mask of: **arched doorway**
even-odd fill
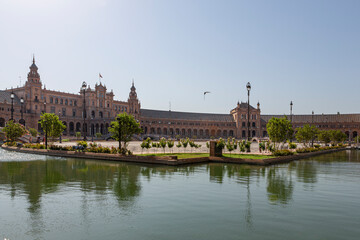
[[[78,121],[76,124],[76,132],[80,132],[81,130],[81,125]]]
[[[104,124],[101,124],[100,127],[100,133],[103,134],[104,134]]]
[[[0,127],[5,127],[5,119],[4,118],[0,118]]]
[[[63,135],[67,135],[67,123],[65,121],[61,122],[64,124],[66,128],[64,129],[63,134]]]
[[[357,131],[353,131],[352,136],[353,134],[353,138],[356,138],[358,135]]]
[[[75,123],[71,122],[69,124],[69,133],[71,136],[74,132],[74,124]]]

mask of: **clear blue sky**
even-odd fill
[[[168,110],[170,100],[172,110],[182,111],[228,113],[240,101],[247,101],[246,83],[251,81],[252,87],[250,103],[254,105],[260,100],[262,113],[280,114],[289,113],[289,101],[294,100],[294,113],[337,113],[359,113],[360,65],[360,1],[303,0],[299,1],[284,0],[264,1],[161,0],[157,1],[115,0],[0,0],[0,44],[1,48],[0,67],[0,90],[19,85],[19,75],[24,83],[34,52],[42,79],[48,89],[55,89],[68,92],[78,92],[83,80],[93,86],[98,80],[98,73],[103,74],[103,82],[114,91],[116,99],[126,100],[133,77],[143,108]],[[211,91],[204,102],[203,91]]]

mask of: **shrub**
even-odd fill
[[[95,134],[96,138],[101,138],[102,136],[103,135],[99,132]]]
[[[78,140],[81,136],[81,132],[76,132],[75,135]]]
[[[86,141],[79,141],[78,143],[77,141],[77,146],[82,146],[85,150],[87,148],[88,144]]]
[[[261,142],[259,144],[259,148],[261,151],[265,151],[266,147],[265,143]]]
[[[70,142],[70,139],[62,139],[62,142]]]
[[[289,156],[294,154],[295,153],[289,150],[277,150],[273,152],[273,155],[276,156]]]
[[[33,128],[29,128],[29,133],[30,133],[32,137],[36,137],[38,135],[38,131],[37,130]]]
[[[297,144],[290,142],[289,143],[289,148],[292,149],[296,149],[297,148]]]
[[[318,144],[314,144],[315,149],[316,148],[320,148],[320,145]]]
[[[18,144],[14,141],[9,141],[5,143],[5,145],[10,146],[15,146]]]
[[[216,148],[219,149],[223,150],[226,144],[226,142],[221,138],[220,137],[216,144]]]

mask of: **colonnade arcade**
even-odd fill
[[[93,121],[90,123],[87,122],[83,123],[83,121],[72,121],[66,122],[68,121],[62,121],[66,128],[63,133],[64,136],[75,136],[77,131],[81,133],[85,132],[87,136],[95,135],[96,133],[100,133],[104,135],[108,134],[108,128],[110,127],[110,123],[105,121]],[[41,124],[39,122],[38,125],[38,132],[42,132]]]
[[[224,138],[231,137],[235,137],[234,132],[236,132],[232,129],[211,129],[205,128],[207,129],[199,128],[190,128],[168,127],[170,128],[164,127],[153,127],[143,126],[141,127],[143,130],[143,134],[148,135],[169,136],[173,137],[177,136],[193,138],[205,138],[216,137],[216,138],[220,137]]]

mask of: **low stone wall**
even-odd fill
[[[177,156],[143,156],[131,155],[129,156],[117,154],[98,153],[88,152],[65,151],[57,150],[36,149],[2,146],[2,149],[24,153],[44,155],[60,157],[89,159],[112,161],[130,162],[137,163],[155,164],[176,166],[177,165],[214,162],[221,163],[229,163],[240,164],[257,165],[266,166],[271,165],[291,162],[291,161],[303,159],[319,155],[331,153],[346,150],[346,148],[333,149],[315,152],[305,153],[288,156],[284,156],[267,159],[247,159],[224,157],[205,157],[182,159],[177,159]]]
[[[171,165],[178,165],[195,163],[208,162],[208,158],[201,158],[181,159],[177,159],[177,156],[144,156],[130,155],[112,154],[104,153],[82,152],[73,151],[51,150],[42,149],[20,148],[16,147],[2,146],[3,149],[23,153],[44,155],[60,157],[75,158],[90,159],[112,161],[120,161],[125,162],[144,163],[152,164]]]
[[[292,161],[305,159],[308,158],[315,156],[331,153],[346,150],[346,148],[340,148],[336,149],[332,149],[314,152],[305,153],[297,154],[289,156],[282,156],[273,158],[265,159],[241,159],[237,158],[219,157],[211,157],[209,158],[210,162],[234,163],[241,164],[258,165],[265,166],[277,164],[287,163]]]

